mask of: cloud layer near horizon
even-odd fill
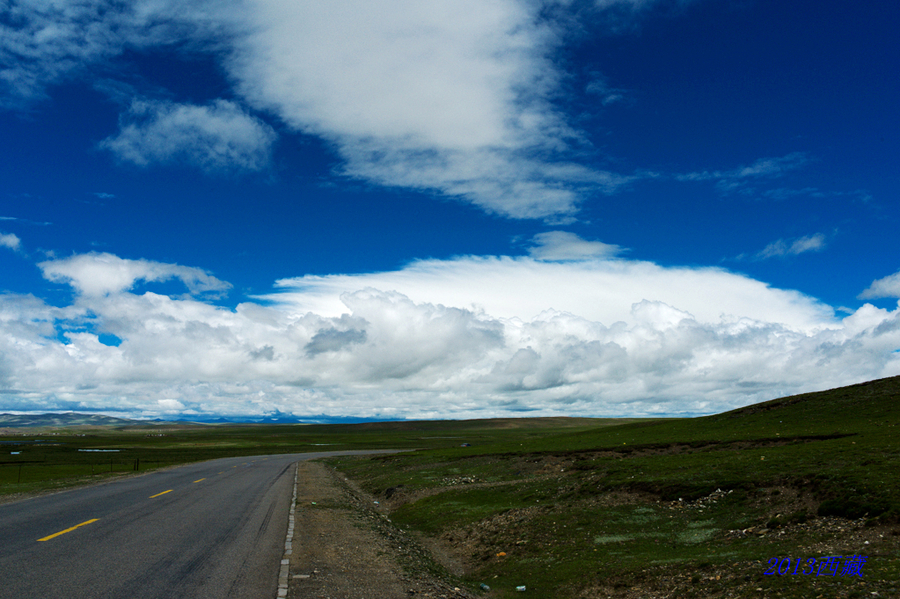
[[[677,269],[628,260],[537,261],[531,258],[465,258],[417,263],[397,272],[285,280],[267,302],[241,303],[234,311],[193,298],[134,291],[135,284],[179,277],[195,294],[227,286],[201,269],[146,261],[130,261],[106,254],[88,254],[40,263],[46,278],[70,285],[77,292],[70,306],[54,307],[33,296],[0,295],[0,383],[8,410],[72,409],[117,411],[131,416],[260,415],[277,411],[302,416],[420,418],[555,414],[596,416],[711,413],[782,395],[900,374],[900,308],[891,312],[867,305],[841,320],[816,300],[718,269]],[[460,288],[480,303],[460,302],[448,290]],[[719,312],[707,309],[713,292]]]

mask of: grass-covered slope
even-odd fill
[[[900,443],[896,437],[900,414],[900,377],[834,390],[779,399],[704,418],[648,421],[460,447],[364,459],[342,459],[337,465],[382,499],[396,522],[437,538],[468,563],[468,582],[492,585],[494,597],[515,596],[514,587],[523,585],[543,597],[646,596],[824,596],[900,596],[900,526]],[[822,558],[830,555],[867,555],[863,576],[821,576],[796,574],[782,576],[765,574],[770,558],[793,556],[792,571],[797,559]]]

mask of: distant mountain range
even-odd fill
[[[119,426],[141,424],[141,421],[118,418],[103,415],[68,412],[59,414],[50,413],[44,414],[0,414],[0,427],[10,427],[14,428],[35,427],[82,426],[92,425],[101,426],[115,425]]]
[[[296,424],[302,421],[293,415],[278,412],[258,417],[234,417],[198,416],[189,420],[138,420],[118,418],[103,415],[68,412],[62,413],[28,414],[0,414],[0,427],[13,428],[41,427],[90,426],[126,426],[164,424]]]

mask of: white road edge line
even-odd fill
[[[283,558],[281,561],[281,565],[278,582],[278,589],[276,599],[282,599],[287,597],[288,593],[288,587],[290,556],[292,555],[292,541],[294,532],[295,514],[297,494],[297,488],[299,469],[299,463],[298,461],[295,471],[292,500],[289,515],[289,523],[285,542]]]

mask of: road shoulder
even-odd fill
[[[299,464],[293,554],[290,559],[289,598],[395,599],[412,597],[461,598],[474,596],[455,586],[433,558],[411,535],[393,525],[388,518],[376,511],[374,500],[321,462],[304,461]]]

